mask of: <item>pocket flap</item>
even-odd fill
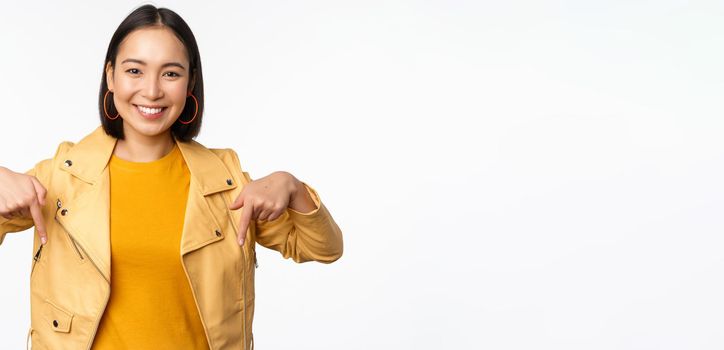
[[[58,332],[69,333],[73,316],[73,314],[58,306],[49,300],[46,299],[44,307],[44,311],[43,315],[46,321],[53,330]]]

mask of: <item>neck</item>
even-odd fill
[[[129,130],[130,128],[124,128],[124,140],[118,140],[114,150],[113,154],[122,159],[133,162],[149,162],[157,160],[169,153],[173,148],[175,143],[169,130],[157,135],[145,135]]]

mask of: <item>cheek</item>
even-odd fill
[[[132,81],[130,81],[127,79],[119,79],[115,81],[114,97],[122,103],[127,102],[133,94],[136,89]]]
[[[187,93],[186,86],[185,84],[174,84],[173,86],[169,86],[167,90],[168,96],[172,100],[174,105],[182,106],[185,102]]]

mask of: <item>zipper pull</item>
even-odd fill
[[[44,245],[41,244],[40,248],[38,250],[33,259],[37,262],[39,259],[41,254],[42,248],[43,250]]]

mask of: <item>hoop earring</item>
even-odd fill
[[[188,124],[192,122],[196,117],[198,112],[198,101],[195,96],[191,93],[189,92],[187,96],[188,97],[192,97],[195,103],[195,111],[193,117],[188,121],[183,121],[179,119],[177,119],[180,123],[184,124]]]
[[[106,106],[106,101],[108,94],[110,91],[111,90],[107,90],[104,96],[103,103],[104,113],[107,118],[111,120],[113,120],[117,119],[120,115],[119,113],[114,117],[112,117],[108,114]]]

